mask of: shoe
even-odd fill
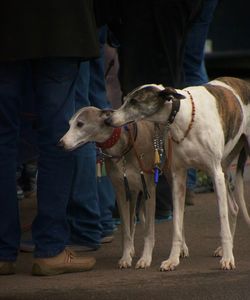
[[[0,275],[8,275],[15,274],[15,270],[16,266],[14,262],[10,261],[0,261]]]
[[[121,223],[121,221],[119,217],[115,218],[113,218],[114,224],[116,225],[120,225]]]
[[[110,243],[114,240],[114,236],[112,235],[107,235],[109,236],[104,236],[101,240],[101,244]]]
[[[91,270],[95,266],[96,261],[94,257],[86,257],[76,256],[74,252],[73,252],[68,249],[66,249],[56,256],[47,258],[35,258],[32,269],[32,275],[43,276],[57,275],[65,273],[83,272]]]
[[[186,190],[185,205],[189,206],[193,206],[194,205],[194,201],[193,201],[195,194],[193,190],[187,189]]]
[[[161,215],[156,215],[155,218],[155,223],[158,224],[159,224],[166,221],[171,221],[173,218],[172,211],[168,211],[170,212],[163,216]]]
[[[22,241],[20,244],[20,248],[18,249],[22,252],[26,252],[29,253],[34,252],[35,248],[35,246],[32,240],[28,240],[26,241]]]

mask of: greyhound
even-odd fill
[[[245,81],[230,77],[220,77],[203,86],[189,87],[182,90],[160,85],[150,84],[139,87],[127,95],[124,103],[118,110],[114,111],[106,122],[113,126],[122,126],[127,123],[143,119],[166,124],[172,141],[172,170],[173,186],[172,190],[173,196],[173,235],[172,246],[169,258],[161,263],[161,271],[174,270],[180,263],[179,259],[182,247],[184,203],[186,188],[186,170],[190,167],[201,169],[205,171],[212,177],[217,197],[221,229],[221,246],[214,251],[214,256],[222,256],[220,263],[221,268],[227,270],[236,268],[233,252],[233,240],[239,203],[246,221],[250,225],[250,219],[246,207],[243,188],[243,175],[244,165],[249,154],[250,130],[250,85]],[[235,186],[235,195],[228,189],[225,174],[234,158],[238,158]]]
[[[107,165],[107,172],[110,177],[116,193],[117,201],[121,219],[123,253],[121,258],[118,263],[120,268],[126,268],[131,267],[134,254],[135,215],[136,205],[138,194],[146,190],[147,196],[145,200],[142,195],[141,208],[143,212],[140,217],[140,221],[144,224],[144,247],[142,255],[136,264],[136,268],[146,268],[150,266],[152,259],[152,253],[155,241],[154,225],[155,211],[155,187],[154,178],[152,171],[154,164],[154,146],[153,142],[155,131],[154,123],[144,121],[138,122],[135,127],[125,128],[119,128],[119,132],[112,127],[108,126],[105,121],[110,115],[110,111],[103,111],[94,107],[87,107],[79,110],[70,120],[70,127],[68,131],[62,138],[60,142],[66,150],[72,150],[88,142],[95,141],[102,148],[105,153]],[[131,194],[131,200],[126,199],[126,195],[124,185],[124,175]],[[144,188],[141,180],[144,176]]]

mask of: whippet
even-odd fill
[[[183,218],[186,187],[186,170],[191,167],[204,170],[212,177],[217,197],[221,229],[221,247],[217,248],[214,254],[216,256],[222,256],[220,263],[222,269],[235,269],[235,262],[233,252],[233,239],[238,211],[237,202],[242,209],[245,218],[248,224],[250,223],[245,203],[243,187],[243,170],[249,152],[250,132],[250,83],[239,79],[228,77],[221,77],[202,86],[188,87],[182,90],[151,84],[139,87],[127,95],[124,103],[118,110],[114,111],[107,121],[111,126],[122,126],[127,123],[143,119],[166,124],[172,140],[172,171],[173,185],[172,189],[173,197],[173,235],[172,246],[169,258],[161,263],[161,271],[173,270],[179,263],[182,244]],[[235,185],[235,197],[228,188],[225,174],[233,159],[238,157]],[[228,202],[230,210],[228,212]]]
[[[67,133],[62,137],[61,142],[65,149],[72,150],[88,142],[95,141],[102,148],[106,158],[107,166],[107,172],[110,177],[116,193],[118,207],[121,219],[123,253],[121,258],[118,263],[120,268],[126,268],[131,267],[132,261],[134,254],[134,239],[136,219],[135,213],[138,194],[142,192],[148,195],[142,195],[141,207],[144,213],[139,217],[144,226],[144,247],[142,255],[136,264],[136,268],[145,268],[150,266],[152,259],[152,253],[155,241],[154,227],[155,217],[155,189],[154,176],[152,170],[154,166],[154,145],[153,141],[155,132],[155,126],[151,122],[143,121],[134,126],[124,127],[116,129],[107,125],[105,121],[111,113],[94,107],[88,107],[80,110],[74,115],[70,121],[70,127]],[[130,200],[126,199],[126,196],[124,184],[128,186],[125,187],[130,190],[131,196]],[[142,175],[145,181],[142,183]]]

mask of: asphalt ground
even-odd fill
[[[183,299],[187,300],[220,299],[229,299],[238,300],[250,299],[250,230],[239,213],[234,246],[234,252],[236,263],[236,269],[231,271],[223,271],[219,269],[219,258],[212,257],[212,253],[220,243],[219,234],[220,230],[217,205],[214,192],[204,194],[197,194],[194,201],[196,205],[186,207],[185,216],[185,226],[186,240],[191,257],[183,259],[175,271],[169,272],[159,272],[160,263],[168,257],[171,245],[172,227],[172,221],[156,224],[156,243],[151,267],[145,270],[136,270],[134,266],[142,249],[143,242],[141,224],[137,225],[135,241],[136,255],[132,268],[120,270],[117,264],[121,254],[121,242],[120,227],[115,233],[115,239],[112,243],[103,245],[100,250],[90,253],[98,259],[95,268],[91,271],[83,273],[67,274],[48,277],[36,277],[31,275],[32,253],[20,253],[17,263],[17,275],[0,276],[0,299],[6,300],[10,299],[23,300],[33,299],[37,300],[58,299],[63,300],[70,299],[131,300]],[[36,209],[36,202],[34,196],[21,201],[20,206],[22,225],[31,222],[34,217]],[[250,195],[250,179],[248,167],[245,183],[245,195],[247,203]]]

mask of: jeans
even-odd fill
[[[32,234],[36,247],[34,257],[48,257],[55,256],[63,250],[69,235],[69,230],[66,215],[66,211],[72,187],[75,153],[64,151],[57,146],[59,140],[69,128],[69,120],[75,110],[75,86],[79,64],[77,59],[67,59],[44,59],[4,63],[0,63],[0,260],[9,261],[16,261],[20,240],[20,226],[16,188],[16,176],[20,119],[21,96],[24,90],[24,82],[27,65],[31,66],[31,74],[35,97],[38,122],[38,147],[39,151],[37,189],[37,214],[32,227]]]
[[[113,188],[110,181],[106,176],[96,179],[96,149],[94,143],[89,143],[78,149],[77,165],[77,173],[75,177],[78,183],[74,184],[73,192],[68,210],[68,221],[70,225],[72,241],[92,247],[98,247],[100,243],[101,237],[111,234],[114,228],[112,217],[112,212],[115,202],[115,198]],[[107,108],[109,105],[107,101],[104,77],[104,55],[102,46],[100,58],[81,63],[80,66],[76,90],[76,110],[88,106],[95,106],[99,108]],[[100,29],[100,41],[103,46],[103,37],[106,32]]]
[[[185,80],[186,86],[201,85],[208,82],[208,77],[205,66],[204,59],[204,47],[208,32],[211,21],[212,21],[214,12],[218,3],[218,0],[204,0],[203,6],[201,11],[199,15],[192,26],[187,36],[187,40],[185,48],[184,61]]]
[[[205,66],[204,59],[204,47],[208,32],[210,23],[211,23],[216,6],[217,6],[218,0],[204,0],[203,6],[200,14],[197,18],[192,26],[190,31],[187,36],[187,40],[185,48],[184,61],[185,83],[186,86],[192,86],[201,85],[208,82],[208,77]],[[187,187],[192,190],[196,187],[196,170],[190,167],[187,174]]]

